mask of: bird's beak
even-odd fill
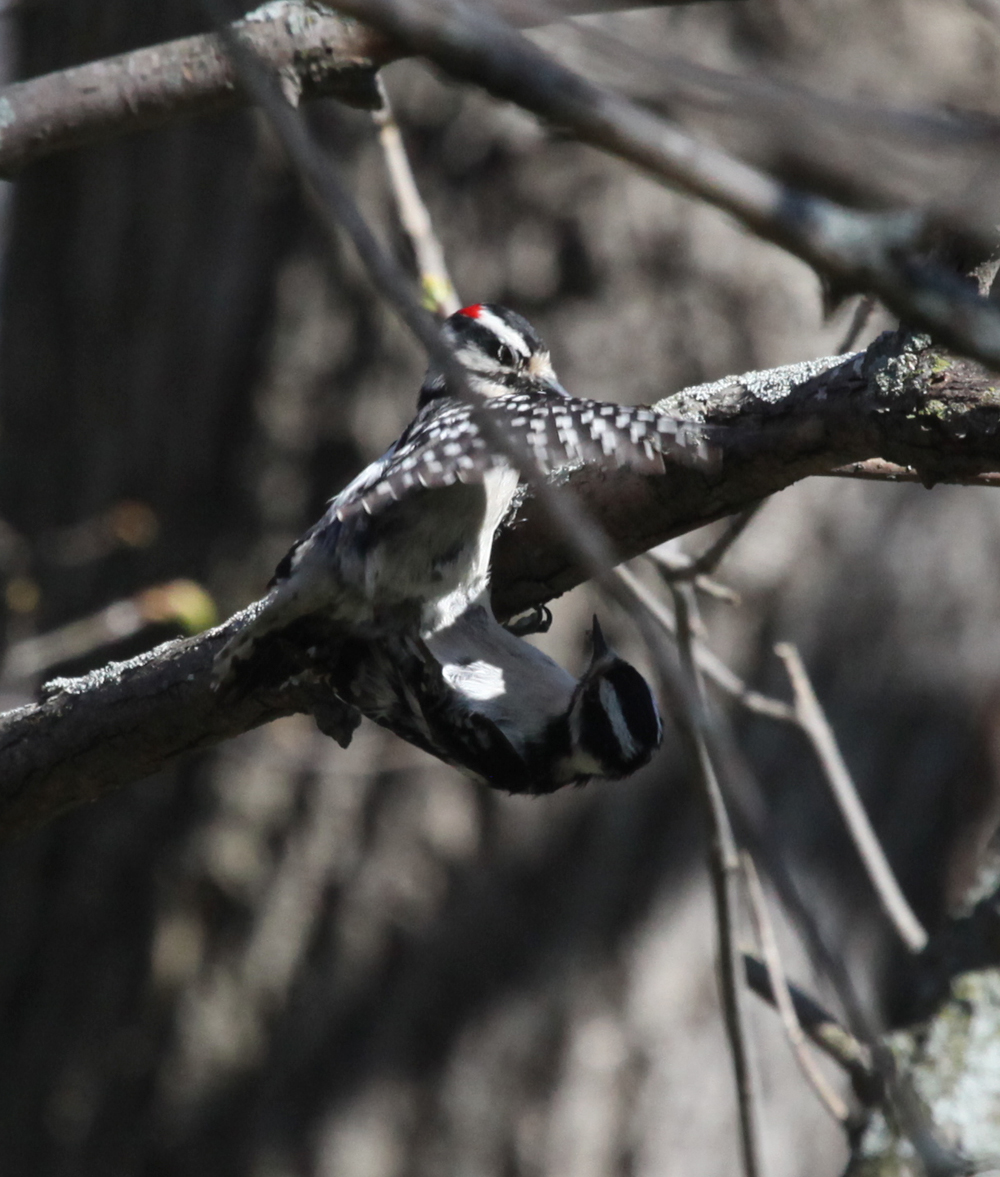
[[[550,359],[547,353],[539,353],[529,359],[528,370],[531,375],[544,384],[547,390],[561,397],[566,397],[570,395],[557,378]]]
[[[592,640],[592,665],[609,655],[610,649],[604,637],[603,632],[596,615],[593,617]]]

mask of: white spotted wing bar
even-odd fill
[[[626,406],[573,398],[515,394],[491,398],[480,411],[489,412],[517,445],[523,448],[547,476],[589,465],[633,468],[646,473],[661,473],[668,462],[710,469],[717,460],[704,427],[663,415],[646,406]],[[438,399],[420,412],[391,451],[330,504],[338,518],[345,519],[362,511],[371,514],[421,488],[440,488],[460,483],[480,483],[486,471],[509,461],[484,438],[472,407],[452,399]]]

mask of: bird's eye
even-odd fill
[[[518,367],[517,358],[513,350],[507,344],[500,344],[497,350],[496,355],[497,360],[502,366],[512,368]]]

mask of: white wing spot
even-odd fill
[[[468,698],[477,701],[486,701],[494,699],[505,693],[505,682],[503,668],[481,660],[477,660],[466,665],[448,664],[442,666],[442,676],[451,687]]]

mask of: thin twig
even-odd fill
[[[1000,473],[983,472],[964,475],[958,472],[953,472],[943,477],[923,475],[915,467],[901,465],[879,458],[874,458],[853,463],[824,472],[824,476],[847,478],[875,481],[918,483],[928,486],[944,483],[952,485],[995,487],[1000,486]]]
[[[706,595],[733,604],[741,604],[741,597],[736,591],[714,579],[704,575],[688,576],[691,560],[685,554],[668,550],[663,545],[643,553],[643,558],[653,567],[657,574],[666,584],[684,581],[691,583]]]
[[[663,181],[729,213],[758,235],[799,256],[841,289],[872,291],[899,316],[934,333],[939,341],[995,367],[1000,367],[1000,310],[966,284],[960,276],[919,254],[928,229],[926,213],[914,208],[871,211],[852,209],[811,192],[798,190],[696,138],[682,128],[589,81],[549,57],[485,5],[456,0],[337,0],[337,7],[390,33],[415,53],[425,55],[456,78],[469,81],[590,143],[639,167]]]
[[[784,663],[792,688],[796,715],[817,756],[828,784],[882,906],[900,937],[912,953],[921,952],[927,943],[927,934],[904,896],[872,826],[839,749],[833,732],[819,703],[797,649],[788,642],[775,646],[775,652]]]
[[[876,1032],[860,1000],[852,980],[841,959],[831,951],[781,857],[780,850],[764,822],[764,816],[750,798],[760,795],[751,773],[736,746],[731,730],[720,722],[701,695],[694,696],[677,678],[663,658],[655,663],[665,689],[681,713],[680,732],[692,742],[691,728],[696,725],[727,783],[727,790],[735,801],[746,834],[757,856],[766,862],[771,877],[787,910],[793,915],[812,956],[831,980],[849,1017],[864,1042],[875,1043]],[[839,1050],[845,1061],[855,1058],[871,1068],[884,1087],[889,1082],[888,1061],[873,1047],[863,1046],[845,1030],[838,1035],[839,1024],[818,1007],[802,1021],[809,1026],[829,1025],[829,1033],[822,1033],[832,1054]],[[627,583],[644,610],[637,619],[649,618],[669,637],[676,641],[677,626],[672,614],[628,569],[618,568],[615,573]],[[773,717],[799,724],[794,711],[789,705],[762,697],[766,703],[776,704]],[[716,667],[739,683],[738,678],[716,658]],[[754,988],[770,1001],[756,974]],[[644,635],[651,651],[655,645],[649,635]],[[691,645],[701,665],[697,643]],[[860,1080],[864,1077],[860,1070],[850,1072]]]
[[[859,300],[853,314],[847,332],[838,349],[838,353],[843,353],[854,350],[857,341],[871,317],[877,301],[873,295],[863,295]]]
[[[803,1074],[833,1118],[843,1125],[850,1120],[849,1109],[841,1097],[832,1087],[813,1058],[791,996],[763,890],[752,857],[744,849],[741,853],[741,861],[746,884],[750,910],[755,927],[756,935],[767,969],[772,991],[784,1031],[800,1068]]]
[[[782,722],[797,723],[794,709],[784,701],[767,696],[750,688],[704,643],[694,639],[692,646],[697,667],[713,684],[751,711]],[[661,629],[673,639],[677,640],[677,622],[670,610],[626,567],[620,566],[614,570],[616,576],[656,622]]]
[[[660,565],[665,579],[671,581],[695,580],[715,571],[723,558],[754,517],[762,504],[758,503],[730,519],[721,534],[696,558],[682,558],[676,564],[655,550],[649,553],[650,558]]]
[[[696,719],[692,715],[688,723],[696,754],[697,767],[709,828],[709,868],[715,905],[723,1011],[732,1060],[739,1110],[741,1148],[744,1171],[747,1177],[754,1177],[761,1172],[758,1115],[759,1100],[749,1053],[736,926],[738,915],[739,854],[720,787],[704,736]],[[672,586],[677,624],[677,639],[681,665],[688,680],[691,697],[700,701],[702,694],[700,677],[694,658],[691,613],[692,596],[689,586]]]
[[[913,1100],[908,1098],[906,1082],[897,1075],[891,1053],[878,1042],[876,1032],[842,960],[832,952],[782,858],[779,848],[755,800],[760,793],[730,731],[701,695],[692,694],[686,677],[680,682],[667,659],[660,657],[653,662],[678,718],[678,728],[697,762],[695,732],[699,734],[714,764],[718,766],[755,854],[764,862],[783,902],[801,931],[810,952],[831,981],[856,1032],[851,1032],[799,990],[792,993],[800,1019],[810,1037],[846,1069],[860,1101],[869,1107],[879,1103],[898,1116],[921,1155],[937,1155],[927,1142],[927,1126],[913,1112]],[[748,982],[762,998],[775,1002],[765,965],[751,957],[743,956]],[[650,650],[655,650],[655,637],[646,631],[646,619],[662,621],[662,617],[645,608],[635,616]]]
[[[883,1102],[886,1087],[873,1062],[871,1050],[854,1035],[827,1010],[793,983],[786,983],[793,1007],[796,1021],[811,1041],[846,1072],[851,1081],[853,1090],[861,1102],[868,1107]],[[747,984],[757,995],[777,1009],[777,995],[768,966],[761,960],[748,953],[744,953],[743,960]]]
[[[707,576],[699,575],[693,581],[694,587],[706,596],[730,605],[737,606],[742,605],[742,597],[740,593],[728,586]]]
[[[812,1017],[806,1007],[802,1023],[810,1027],[808,1032],[848,1069],[860,1100],[868,1105],[880,1103],[895,1117],[930,1172],[960,1173],[961,1158],[938,1140],[921,1109],[908,1076],[897,1072],[891,1052],[878,1040],[877,1033],[860,1000],[851,977],[842,960],[831,951],[781,857],[772,835],[749,804],[753,778],[735,745],[731,731],[710,711],[702,694],[692,692],[687,681],[679,681],[666,659],[658,658],[655,663],[663,685],[675,705],[681,733],[691,746],[698,763],[696,734],[708,752],[712,764],[718,764],[737,803],[746,833],[769,871],[786,907],[795,919],[815,959],[820,960],[861,1039],[847,1031],[817,1006]],[[618,570],[640,590],[635,596],[645,606],[635,617],[651,651],[656,647],[644,624],[647,618],[663,626],[664,610],[646,607],[656,600],[622,568]],[[754,989],[765,996],[766,968],[761,965],[765,980],[756,979]]]
[[[124,640],[150,625],[175,623],[189,633],[196,633],[215,624],[217,616],[214,603],[204,588],[191,580],[179,580],[149,588],[132,597],[114,602],[96,613],[33,637],[23,639],[11,645],[0,667],[0,685],[5,686],[50,672],[52,668],[92,654],[103,647]]]
[[[458,310],[461,304],[448,271],[442,247],[435,233],[431,219],[416,183],[405,146],[382,78],[377,80],[383,107],[372,115],[377,127],[399,220],[413,248],[426,308],[445,318]]]
[[[243,83],[275,130],[313,203],[320,225],[333,241],[341,228],[347,232],[376,286],[445,375],[450,393],[472,406],[472,418],[490,447],[506,457],[533,491],[536,502],[558,534],[562,534],[588,576],[626,604],[632,599],[610,573],[616,560],[608,539],[572,496],[547,480],[527,447],[511,435],[488,409],[488,401],[471,388],[465,372],[437,325],[415,297],[409,277],[380,246],[331,159],[317,148],[297,110],[290,104],[284,91],[244,39],[240,27],[228,25],[220,0],[200,0],[216,25],[217,32]]]

